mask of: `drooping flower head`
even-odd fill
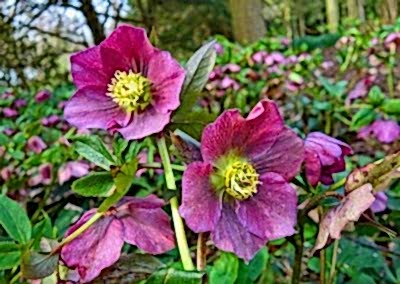
[[[82,161],[70,161],[65,164],[58,169],[58,181],[60,185],[62,185],[73,177],[79,178],[80,177],[84,176],[89,173],[89,165],[86,163]]]
[[[173,59],[169,53],[153,47],[147,37],[145,30],[127,25],[121,25],[110,36],[99,45],[75,54],[71,58],[72,78],[78,89],[66,106],[64,112],[65,117],[68,122],[79,128],[97,128],[106,129],[112,132],[118,131],[127,139],[138,139],[161,131],[169,121],[171,112],[179,106],[179,96],[185,74],[183,68]]]
[[[79,283],[86,283],[91,281],[98,276],[103,269],[112,265],[119,259],[124,242],[137,246],[144,251],[151,254],[161,254],[174,248],[174,235],[171,229],[169,217],[161,208],[164,204],[163,200],[159,199],[155,195],[151,195],[145,198],[127,197],[121,200],[115,208],[109,210],[105,216],[95,223],[75,239],[63,247],[61,253],[61,258],[68,267],[76,269],[81,279]],[[66,236],[70,235],[85,223],[96,213],[96,209],[92,209],[84,214],[67,232]]]
[[[188,226],[195,232],[211,232],[211,237],[216,246],[220,249],[234,253],[247,261],[251,259],[260,248],[269,240],[283,237],[293,234],[296,221],[296,212],[297,198],[295,190],[287,182],[297,174],[303,159],[303,142],[293,131],[285,127],[276,105],[272,101],[264,100],[255,106],[247,118],[243,118],[237,110],[227,110],[213,123],[205,128],[202,136],[201,145],[202,162],[194,162],[189,164],[183,176],[182,187],[182,204],[180,208],[180,213],[185,219]]]
[[[311,132],[305,140],[305,171],[308,182],[313,186],[316,186],[319,181],[326,185],[333,184],[333,179],[332,174],[340,172],[345,170],[345,163],[344,156],[352,154],[352,150],[349,145],[341,141],[319,132]]]

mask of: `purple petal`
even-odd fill
[[[174,58],[172,58],[169,52],[161,51],[153,54],[148,64],[147,78],[152,82],[152,91],[153,107],[159,112],[164,114],[176,109],[180,104],[179,97],[185,76],[185,71]]]
[[[313,151],[309,151],[307,148],[305,151],[305,157],[304,161],[305,165],[305,172],[308,182],[314,187],[317,185],[320,179],[321,175],[321,170],[322,166],[317,153]]]
[[[117,209],[118,219],[123,223],[124,239],[126,242],[137,246],[144,251],[148,253],[155,254],[163,253],[172,249],[175,247],[174,238],[174,232],[172,231],[169,216],[160,207],[165,203],[161,200],[154,196],[142,199],[136,198],[129,198],[125,204],[121,204]],[[141,204],[142,201],[144,205]]]
[[[238,110],[229,110],[224,112],[215,122],[210,124],[204,129],[202,137],[201,149],[204,161],[214,161],[230,151],[235,150],[245,154],[249,157],[265,152],[265,149],[271,147],[284,127],[283,121],[276,106],[272,101],[264,100],[256,105],[246,119],[241,116]]]
[[[30,151],[32,151],[38,154],[40,154],[47,146],[43,140],[40,137],[36,136],[32,136],[27,142],[27,149]]]
[[[114,264],[119,259],[123,242],[122,225],[120,221],[111,216],[107,216],[99,220],[85,231],[78,237],[62,248],[61,257],[68,267],[77,268],[77,270],[83,283],[89,282],[95,278],[100,274],[102,269],[106,268]],[[90,210],[84,214],[78,222],[67,231],[66,236],[70,235],[86,222],[95,212],[95,210]]]
[[[277,134],[274,142],[270,147],[264,146],[264,152],[261,152],[256,155],[249,155],[253,164],[256,168],[258,173],[261,174],[268,172],[272,172],[277,173],[287,180],[289,180],[296,176],[299,171],[304,158],[304,152],[303,141],[291,130],[286,128]],[[259,145],[259,149],[263,149],[261,145]]]
[[[105,45],[100,45],[99,47],[100,49],[100,53],[103,67],[103,71],[107,76],[107,78],[109,78],[107,83],[111,83],[111,78],[113,78],[116,71],[123,71],[128,72],[131,68],[130,59],[126,58],[120,54],[119,53],[118,51],[112,48],[104,46]]]
[[[232,252],[247,262],[251,260],[258,251],[264,246],[266,242],[264,238],[260,238],[247,230],[241,223],[238,218],[232,205],[224,203],[221,216],[214,230],[211,235],[211,238],[217,248],[225,251]]]
[[[388,196],[383,192],[379,192],[375,194],[375,200],[372,204],[370,208],[374,213],[378,213],[386,210],[388,201]]]
[[[297,197],[296,192],[286,180],[279,175],[274,173],[268,173],[263,175],[260,179],[262,183],[258,189],[258,193],[254,196],[245,201],[239,202],[239,208],[237,212],[238,217],[241,223],[252,233],[263,239],[270,240],[276,239],[292,235],[295,231],[294,229],[297,219]]]
[[[134,73],[140,73],[145,76],[147,75],[146,67],[153,53],[159,49],[154,48],[151,44],[147,37],[145,29],[135,27],[128,25],[120,25],[106,40],[101,43],[101,46],[115,50],[120,57],[120,61],[126,62],[130,62],[129,68],[131,68]]]
[[[188,166],[184,173],[182,181],[182,204],[179,210],[181,216],[185,219],[186,223],[190,229],[197,233],[201,232],[212,231],[221,215],[221,202],[218,195],[214,190],[210,182],[210,175],[212,171],[212,165],[207,163],[195,162]]]
[[[86,87],[78,90],[73,96],[67,104],[64,110],[64,117],[69,123],[79,128],[95,128],[108,129],[114,121],[123,124],[127,117],[127,114],[114,103],[110,97],[107,97],[101,88],[93,87]]]
[[[392,143],[397,140],[400,136],[400,127],[396,121],[390,120],[378,120],[368,126],[363,127],[359,130],[358,137],[364,139],[371,135],[375,137],[379,142],[386,143]]]
[[[125,139],[130,140],[136,139],[140,139],[155,133],[161,132],[164,128],[169,122],[171,113],[162,114],[157,112],[154,108],[149,108],[143,112],[132,116],[131,120],[126,127],[121,128],[118,126],[113,129],[117,131],[122,134]]]
[[[74,84],[79,88],[82,88],[88,86],[102,86],[105,93],[108,82],[109,84],[110,77],[104,72],[100,54],[100,49],[97,45],[96,47],[89,48],[83,51],[76,53],[71,56],[71,72]]]

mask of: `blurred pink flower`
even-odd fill
[[[60,117],[56,115],[52,114],[54,115],[51,115],[42,119],[41,121],[42,125],[47,127],[51,127],[55,125],[60,122]]]
[[[35,96],[35,100],[37,103],[41,103],[47,101],[51,96],[51,92],[48,90],[42,90],[38,92]]]
[[[224,48],[220,43],[216,43],[215,45],[214,43],[214,48],[217,54],[218,55],[222,55],[224,52]]]
[[[400,44],[400,32],[392,32],[394,33],[390,33],[385,39],[384,44],[387,48],[389,48],[391,44],[395,44],[395,46],[399,46]]]
[[[223,72],[226,73],[236,73],[240,71],[241,69],[242,68],[238,65],[236,64],[230,63],[225,65],[224,65],[222,69]]]
[[[89,165],[86,163],[82,161],[70,161],[65,164],[58,169],[58,181],[60,185],[61,185],[72,178],[72,177],[76,177],[77,178],[82,177],[88,174],[89,172]]]
[[[18,111],[12,108],[8,107],[7,107],[3,109],[3,115],[8,118],[10,118],[18,116]]]
[[[379,192],[375,194],[375,200],[370,207],[371,210],[375,213],[384,212],[382,211],[386,210],[388,201],[388,197],[385,192]]]
[[[358,133],[358,138],[366,139],[371,136],[375,137],[379,142],[384,143],[392,143],[397,140],[400,136],[400,128],[399,124],[395,121],[391,120],[378,120],[369,125],[370,126],[365,126],[360,129]]]
[[[24,99],[18,99],[16,100],[15,100],[13,104],[16,109],[19,109],[25,107],[27,105],[27,101]]]
[[[39,166],[38,171],[38,173],[31,177],[28,181],[28,185],[31,186],[35,186],[40,184],[47,185],[51,184],[52,180],[53,172],[52,174],[53,168],[52,164],[48,163],[47,163]]]
[[[47,148],[47,147],[46,143],[39,137],[37,136],[33,136],[27,140],[27,150],[35,152],[36,154],[40,154],[43,150]]]

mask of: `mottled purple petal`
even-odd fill
[[[122,204],[117,208],[118,212],[118,219],[123,223],[124,239],[126,242],[137,246],[144,251],[148,253],[155,254],[163,253],[172,249],[175,247],[174,238],[174,232],[172,231],[169,217],[161,208],[165,202],[153,195],[143,199],[135,198],[124,199],[126,203]]]
[[[266,242],[265,240],[249,232],[248,229],[243,226],[239,220],[232,205],[224,203],[221,216],[214,230],[211,234],[211,238],[217,248],[228,252],[232,252],[247,262],[251,260],[258,251],[264,246]]]
[[[152,92],[153,106],[159,113],[167,113],[177,108],[180,104],[179,97],[185,76],[185,71],[171,56],[169,52],[161,51],[153,54],[153,55],[148,64],[147,77],[152,83]]]
[[[379,142],[386,143],[392,143],[397,140],[400,136],[400,127],[396,121],[390,120],[378,120],[368,126],[363,127],[359,130],[358,137],[363,139],[367,138],[371,136],[375,137]]]
[[[260,179],[262,183],[259,187],[256,195],[246,200],[239,203],[239,208],[237,212],[238,218],[243,225],[252,233],[263,239],[272,240],[292,235],[295,231],[294,229],[297,219],[297,197],[296,192],[292,187],[284,178],[277,174],[272,173],[268,173],[263,175]]]
[[[322,166],[317,153],[313,151],[309,151],[306,147],[305,152],[305,157],[304,161],[305,167],[305,172],[308,182],[314,187],[317,185],[320,179]]]
[[[285,128],[277,107],[272,101],[264,100],[256,105],[246,119],[241,116],[238,110],[229,110],[224,112],[215,122],[208,125],[203,131],[201,147],[202,154],[205,161],[214,161],[223,155],[233,150],[245,153],[245,156],[250,157],[264,153],[266,149],[270,148],[278,137],[278,134]]]
[[[163,113],[159,113],[154,109],[152,108],[142,113],[133,115],[133,116],[129,124],[122,128],[116,127],[115,130],[122,134],[125,139],[129,140],[136,139],[140,139],[145,137],[159,132],[163,130],[165,126],[169,123],[171,113],[161,114]]]
[[[184,173],[182,183],[182,204],[179,210],[181,216],[185,219],[186,223],[190,229],[197,233],[201,232],[212,231],[220,217],[221,211],[221,202],[217,192],[212,187],[210,180],[210,175],[212,171],[212,165],[207,163],[195,162],[188,166]]]
[[[101,62],[100,49],[97,45],[96,47],[89,48],[83,51],[76,53],[71,56],[71,72],[74,84],[79,88],[82,88],[86,86],[101,86],[105,93],[105,91],[110,79],[103,71],[103,67]]]
[[[119,259],[123,242],[123,228],[121,222],[112,216],[108,216],[99,220],[85,231],[78,237],[62,248],[61,255],[62,260],[71,268],[76,268],[83,283],[89,282],[95,278],[100,274],[101,270],[114,264]],[[70,235],[86,222],[95,212],[95,210],[90,210],[73,226],[67,231],[66,236]]]
[[[110,97],[105,96],[101,89],[102,88],[91,87],[87,87],[78,90],[73,96],[67,104],[64,111],[64,117],[69,123],[79,128],[94,128],[109,129],[111,121],[117,121],[118,123],[122,123],[126,120],[127,114],[114,103]]]

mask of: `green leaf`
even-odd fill
[[[210,284],[218,284],[222,283],[227,284],[234,284],[238,276],[239,264],[239,260],[235,255],[228,253],[223,252],[219,258],[215,261],[214,266],[210,269],[209,276],[209,280]]]
[[[381,104],[384,101],[385,97],[384,93],[382,91],[379,86],[373,86],[370,90],[368,94],[368,99],[371,104],[377,106]]]
[[[114,165],[115,163],[114,159],[111,154],[103,143],[98,137],[94,136],[79,137],[77,142],[75,142],[75,148],[76,152],[88,160],[92,162],[98,166],[106,170],[109,170],[111,165]]]
[[[146,284],[201,284],[203,279],[204,273],[191,271],[183,271],[172,268],[164,269],[157,272],[152,275],[146,282]]]
[[[21,253],[18,247],[15,243],[11,242],[5,242],[7,241],[3,242],[0,242],[0,270],[10,269],[19,265],[21,254]]]
[[[129,162],[123,165],[116,175],[114,179],[115,188],[115,192],[110,196],[105,199],[102,203],[99,208],[99,212],[104,212],[106,211],[123,197],[129,190],[134,180],[138,165],[138,159],[134,159]]]
[[[122,160],[122,154],[124,150],[128,147],[129,143],[129,141],[122,138],[123,137],[117,137],[119,138],[115,138],[113,142],[113,149],[116,156],[117,157],[121,160]]]
[[[366,108],[362,108],[364,109],[361,109],[353,116],[350,128],[355,131],[356,130],[357,130],[363,126],[367,125],[374,121],[376,117],[376,114],[374,110],[372,109]]]
[[[340,97],[345,93],[347,82],[345,81],[340,81],[335,84],[336,83],[332,83],[327,79],[321,76],[320,78],[319,76],[319,80],[324,88],[329,94],[333,96]]]
[[[179,129],[188,134],[197,140],[200,140],[202,132],[205,126],[211,122],[215,121],[216,115],[210,113],[205,110],[200,111],[181,113],[176,114],[172,119],[172,124],[169,125],[170,130],[174,130],[179,128]]]
[[[198,95],[202,90],[208,79],[209,75],[213,68],[215,63],[216,57],[216,53],[214,48],[215,40],[214,40],[207,43],[197,50],[193,55],[188,61],[186,65],[186,74],[181,95],[181,105],[177,112],[184,112],[190,110],[195,103]]]
[[[238,277],[235,283],[236,284],[240,284],[255,283],[258,278],[259,278],[263,271],[266,267],[269,257],[268,249],[265,247],[258,252],[254,258],[250,261],[248,265],[247,265],[242,261],[240,261],[239,266],[238,273]]]
[[[0,195],[0,225],[4,228],[8,235],[19,243],[24,244],[28,243],[31,238],[32,232],[32,227],[29,219],[26,213],[23,209],[18,203],[4,195]]]
[[[59,255],[57,254],[50,255],[40,254],[41,253],[27,251],[23,256],[21,267],[23,277],[30,279],[37,279],[46,277],[52,274],[56,269],[59,259]]]
[[[88,197],[103,197],[107,196],[111,188],[113,187],[114,181],[110,173],[108,172],[95,172],[97,173],[92,173],[77,180],[72,183],[72,190],[76,193],[83,196]]]
[[[400,114],[400,99],[387,99],[382,105],[382,111],[386,113],[387,114],[393,114],[397,115]]]

